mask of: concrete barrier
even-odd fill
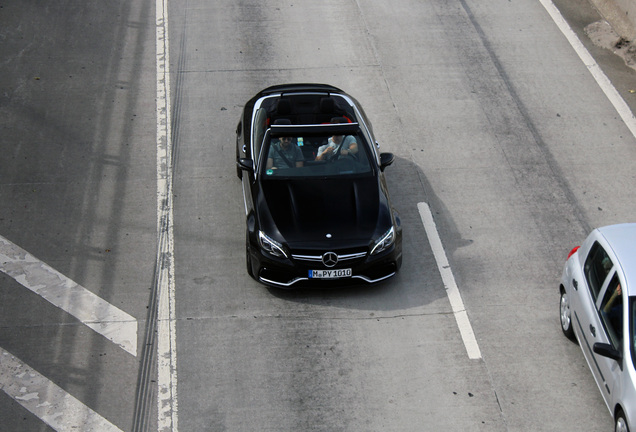
[[[590,0],[597,9],[604,19],[608,21],[615,31],[621,36],[630,41],[636,40],[636,0]]]

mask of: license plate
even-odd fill
[[[352,272],[350,268],[342,269],[318,270],[309,270],[309,278],[322,279],[334,279],[350,277],[352,276]]]

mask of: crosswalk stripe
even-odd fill
[[[112,305],[60,273],[0,235],[0,271],[15,279],[19,283],[59,308],[72,315],[84,324],[113,342],[134,356],[137,356],[137,320],[132,316]]]
[[[77,400],[77,399],[21,361],[6,350],[0,348],[0,388],[10,397],[58,432],[81,430],[87,432],[95,431],[112,432],[121,432],[121,430],[97,413]]]

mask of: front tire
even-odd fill
[[[568,295],[564,288],[561,286],[560,293],[560,316],[561,328],[564,334],[568,339],[573,340],[575,339],[572,323],[571,315],[570,306]]]
[[[242,178],[243,173],[238,164],[240,156],[239,151],[239,140],[237,136],[236,145],[236,174],[240,181]]]
[[[236,159],[235,163],[236,167],[236,174],[240,181],[242,178],[243,173],[239,166],[239,154],[238,149],[237,147],[236,155]]]
[[[629,427],[628,427],[624,412],[623,412],[620,408],[616,414],[615,428],[615,432],[629,432]]]
[[[252,262],[250,250],[249,238],[249,234],[247,234],[246,237],[246,268],[248,275],[254,279],[255,279],[254,274],[252,268]]]

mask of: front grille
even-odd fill
[[[296,254],[292,254],[292,258],[299,261],[309,262],[316,263],[322,263],[322,255],[310,255]],[[353,260],[363,258],[367,255],[367,252],[359,252],[357,253],[341,254],[337,254],[338,260],[339,263]]]

